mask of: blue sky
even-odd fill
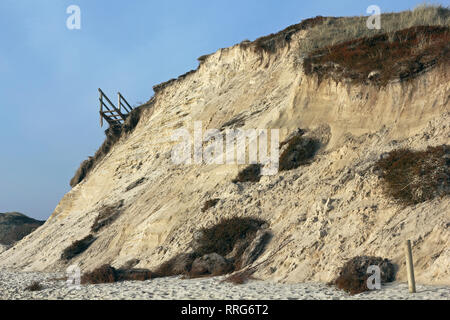
[[[70,190],[69,181],[81,162],[94,153],[104,139],[103,129],[99,127],[97,88],[101,87],[107,94],[113,95],[120,90],[132,105],[147,101],[153,96],[152,86],[196,68],[198,64],[197,57],[240,42],[245,39],[251,40],[280,30],[303,19],[317,15],[330,16],[366,15],[367,7],[374,4],[380,6],[382,12],[398,11],[412,8],[424,1],[385,1],[375,0],[365,1],[233,0],[222,1],[191,0],[163,1],[141,0],[116,1],[98,0],[0,0],[0,212],[18,211],[39,219],[47,219],[64,194]],[[66,8],[71,5],[78,5],[81,10],[81,30],[68,30]]]

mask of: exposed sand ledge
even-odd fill
[[[65,275],[60,273],[47,273],[29,272],[25,273],[6,271],[0,271],[0,300],[30,300],[34,299],[55,300],[141,300],[409,300],[450,300],[450,286],[427,286],[417,285],[417,294],[409,294],[407,284],[398,282],[383,286],[381,290],[351,296],[335,288],[319,283],[278,284],[270,282],[253,280],[244,285],[235,285],[221,282],[223,277],[188,280],[183,280],[178,277],[164,278],[141,282],[124,282],[112,284],[93,285],[81,286],[80,290],[69,288],[64,280],[53,280]],[[43,291],[33,292],[28,292],[24,289],[34,281],[40,282],[44,287]]]

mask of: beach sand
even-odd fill
[[[31,299],[58,300],[158,300],[303,300],[403,300],[411,299],[416,300],[450,300],[450,286],[429,286],[417,285],[417,294],[409,294],[407,283],[393,283],[383,286],[381,290],[373,291],[352,296],[326,284],[316,283],[281,284],[263,281],[253,280],[243,285],[237,285],[221,282],[224,277],[196,279],[182,279],[178,277],[163,278],[140,282],[136,281],[130,281],[111,284],[89,285],[81,285],[80,289],[70,288],[64,280],[54,280],[65,276],[64,274],[31,272],[23,273],[7,271],[0,271],[0,300],[27,300]],[[35,292],[26,291],[25,288],[36,280],[43,286],[43,290]]]

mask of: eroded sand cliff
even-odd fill
[[[123,202],[118,219],[95,234],[97,238],[89,248],[71,262],[79,264],[84,271],[106,263],[119,267],[131,259],[140,259],[139,267],[153,268],[178,253],[187,251],[193,234],[200,227],[210,225],[224,217],[241,216],[254,216],[267,220],[274,235],[265,252],[255,264],[274,254],[273,259],[260,267],[256,276],[282,282],[329,281],[336,277],[338,270],[346,260],[358,255],[373,255],[388,258],[399,265],[399,279],[405,280],[403,241],[410,238],[413,242],[417,282],[427,284],[450,284],[450,254],[449,235],[450,201],[447,197],[404,208],[382,194],[379,178],[371,168],[382,154],[401,147],[422,150],[426,147],[449,143],[449,64],[436,67],[410,81],[389,83],[386,87],[324,80],[319,82],[315,76],[306,76],[298,60],[298,51],[308,33],[305,29],[292,35],[289,45],[270,53],[239,45],[219,51],[207,57],[197,70],[158,90],[149,107],[144,110],[138,125],[130,135],[123,137],[82,182],[65,195],[46,224],[0,256],[0,267],[38,271],[64,270],[67,264],[60,259],[62,251],[72,243],[92,233],[91,226],[103,207]],[[299,127],[314,133],[323,143],[312,164],[264,178],[258,183],[233,184],[232,180],[243,166],[233,165],[176,165],[171,161],[172,133],[177,127],[192,130],[194,121],[202,121],[204,129],[229,127],[280,129],[280,141]],[[205,212],[201,210],[206,200],[220,198],[216,206]],[[128,187],[139,180],[137,186],[127,191]]]

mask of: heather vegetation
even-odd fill
[[[90,272],[83,274],[81,281],[82,284],[94,284],[111,283],[123,281],[144,281],[152,279],[153,275],[151,271],[146,269],[127,269],[121,268],[117,269],[109,265],[105,264],[94,270]]]
[[[381,15],[381,29],[371,29],[367,28],[367,16],[338,18],[336,17],[327,17],[319,24],[312,26],[309,30],[308,37],[302,40],[302,51],[300,55],[314,51],[325,47],[332,46],[348,41],[360,38],[368,38],[386,33],[392,39],[394,32],[417,26],[437,26],[450,27],[450,9],[441,6],[427,5],[421,5],[412,10],[403,11],[398,13],[385,13]]]
[[[380,269],[381,284],[388,283],[395,280],[397,270],[396,266],[389,261],[389,260],[378,257],[359,256],[353,258],[346,262],[339,272],[339,276],[330,284],[334,284],[338,288],[347,292],[352,295],[361,293],[369,290],[367,280],[372,275],[367,273],[369,266],[378,266]]]
[[[268,231],[258,234],[261,231],[265,221],[253,218],[237,218],[224,219],[212,226],[198,230],[191,244],[193,250],[188,253],[182,253],[170,259],[158,267],[154,272],[154,277],[163,277],[181,275],[191,278],[207,276],[216,276],[230,273],[238,270],[254,261],[264,250],[266,245],[272,237]]]
[[[448,63],[450,56],[450,31],[449,27],[433,26],[420,26],[369,37],[360,38],[317,50],[304,59],[303,65],[306,74],[316,74],[320,79],[330,78],[336,81],[347,79],[354,83],[372,83],[385,86],[389,81],[409,79],[432,67],[444,62]]]
[[[446,145],[440,145],[442,146],[430,147],[423,151],[415,151],[407,149],[401,149],[395,150],[381,157],[375,165],[375,169],[379,172],[382,179],[383,190],[387,196],[404,205],[413,205],[439,197],[448,196],[450,193],[450,147]]]
[[[279,160],[279,171],[286,171],[294,169],[307,164],[312,160],[320,146],[320,141],[312,138],[301,136],[303,135],[296,135],[281,144],[282,151]]]
[[[442,63],[448,63],[450,52],[450,9],[440,6],[422,5],[412,10],[395,13],[387,13],[380,15],[380,29],[371,29],[367,27],[368,16],[341,18],[329,17],[325,18],[320,25],[316,25],[311,28],[307,37],[301,40],[300,52],[296,63],[302,65],[307,75],[316,74],[320,80],[330,78],[338,82],[345,79],[355,83],[369,83],[383,86],[393,80],[402,81],[413,77],[430,68]]]
[[[307,38],[302,39],[301,52],[299,52],[299,58],[316,50],[335,45],[344,42],[361,38],[371,37],[382,34],[388,34],[391,38],[394,32],[417,26],[439,26],[450,27],[450,11],[447,7],[443,7],[439,5],[419,5],[415,9],[394,13],[382,13],[381,18],[381,29],[368,29],[367,24],[368,16],[350,17],[326,17],[318,16],[314,18],[306,19],[299,23],[288,27],[281,31],[270,35],[261,37],[252,42],[247,40],[239,44],[243,47],[252,47],[255,51],[271,53],[275,53],[278,49],[290,44],[293,34],[303,30],[309,30]],[[203,61],[209,56],[203,56],[201,61]]]
[[[214,252],[224,256],[231,252],[236,244],[240,239],[244,239],[248,237],[253,237],[260,228],[265,223],[263,220],[251,218],[232,218],[230,219],[225,219],[220,222],[219,223],[208,228],[204,228],[199,231],[201,235],[198,240],[197,253],[202,255]]]
[[[234,183],[241,182],[241,183],[246,182],[259,182],[261,178],[261,164],[251,164],[239,172],[237,176],[232,182]]]

